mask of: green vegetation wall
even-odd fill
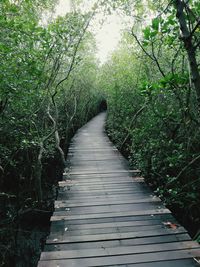
[[[92,35],[87,30],[93,14],[91,12],[84,14],[77,12],[68,13],[65,17],[60,17],[43,25],[41,19],[43,12],[53,8],[55,1],[15,1],[3,0],[0,4],[0,55],[1,59],[0,70],[0,156],[0,188],[1,230],[0,241],[1,245],[0,266],[18,266],[28,266],[37,262],[38,255],[33,252],[36,248],[32,245],[36,243],[40,246],[39,236],[34,240],[29,240],[28,232],[31,236],[31,228],[22,231],[22,225],[28,218],[30,223],[36,222],[38,226],[45,222],[45,214],[50,217],[57,182],[62,176],[63,168],[68,166],[65,158],[69,142],[74,132],[98,112],[98,105],[102,99],[96,87],[94,78],[98,70]],[[27,236],[25,241],[20,236],[22,232]],[[24,263],[19,263],[24,257]]]
[[[198,1],[190,1],[186,5],[184,1],[163,1],[162,5],[152,5],[152,1],[148,1],[147,11],[138,7],[138,18],[133,18],[133,28],[125,32],[120,46],[110,59],[102,68],[99,78],[101,88],[107,93],[108,108],[107,131],[111,139],[115,142],[117,146],[128,158],[132,167],[141,169],[147,181],[154,189],[159,196],[176,211],[194,235],[198,231],[200,222],[200,133],[199,100],[199,71],[200,55],[199,46],[200,38],[198,17],[200,10],[200,5]],[[149,22],[144,20],[150,12],[154,18]]]

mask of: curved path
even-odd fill
[[[46,242],[45,249],[38,264],[39,267],[47,267],[118,266],[151,267],[182,267],[199,266],[193,258],[200,256],[199,245],[191,240],[185,229],[176,222],[169,210],[164,207],[159,198],[155,197],[139,175],[138,171],[129,171],[126,161],[109,140],[104,131],[105,113],[101,113],[79,130],[72,140],[68,156],[70,168],[64,175],[64,179],[60,184],[60,189],[58,199],[55,203],[55,211],[51,219],[51,232]]]

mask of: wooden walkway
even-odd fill
[[[184,267],[199,266],[193,257],[200,257],[199,245],[191,240],[186,230],[177,223],[168,209],[164,207],[159,198],[155,197],[139,176],[137,171],[129,171],[126,161],[109,140],[104,131],[105,113],[101,113],[77,132],[72,141],[69,151],[68,158],[71,166],[69,172],[64,173],[64,179],[60,184],[60,190],[58,199],[55,203],[55,211],[51,219],[51,232],[46,242],[45,249],[41,256],[38,267],[59,267],[108,266],[160,267]]]

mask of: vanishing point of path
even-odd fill
[[[122,266],[145,267],[181,267],[200,266],[193,258],[200,257],[200,248],[198,244],[192,241],[186,230],[177,223],[168,209],[164,207],[159,198],[155,197],[139,175],[138,171],[129,171],[126,161],[109,140],[104,131],[105,113],[101,113],[80,129],[74,137],[69,150],[68,159],[70,163],[70,170],[63,175],[64,179],[60,184],[60,189],[57,201],[55,203],[55,211],[51,219],[51,232],[46,242],[45,249],[41,256],[38,267],[68,267],[99,266]]]

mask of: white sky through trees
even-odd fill
[[[118,43],[120,39],[120,35],[121,29],[123,29],[121,18],[115,14],[111,14],[113,15],[108,16],[106,20],[101,27],[97,22],[92,24],[94,25],[91,29],[95,35],[96,40],[97,44],[97,50],[98,48],[97,56],[102,64],[103,63],[107,60],[107,59],[110,53],[116,48]],[[62,16],[69,12],[71,7],[70,6],[70,1],[68,0],[60,0],[57,6],[56,5],[55,14],[56,16],[60,15]],[[95,21],[97,21],[102,18],[97,16]]]

